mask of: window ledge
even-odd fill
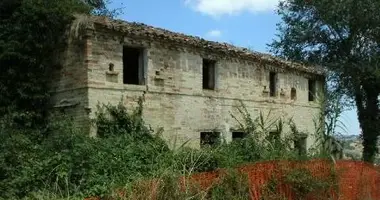
[[[206,91],[215,92],[218,90],[216,89],[207,89],[203,88],[202,91]]]
[[[127,84],[123,84],[123,89],[128,90],[143,91],[144,91],[148,88],[147,87],[146,85],[139,85]]]
[[[200,93],[204,95],[202,96],[210,96],[214,97],[218,92],[218,90],[217,89],[211,90],[213,89],[202,89],[202,93]]]
[[[110,71],[106,71],[106,74],[109,75],[118,75],[119,73],[120,72]]]

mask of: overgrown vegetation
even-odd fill
[[[332,168],[330,173],[322,177],[318,177],[312,174],[311,171],[306,168],[302,167],[296,167],[291,169],[287,168],[280,168],[277,172],[273,173],[272,177],[269,181],[265,186],[263,190],[263,199],[273,200],[277,200],[288,199],[283,193],[278,193],[278,188],[287,185],[293,193],[295,198],[301,200],[308,198],[311,194],[315,199],[325,200],[326,199],[331,199],[333,194],[338,194],[337,187],[338,182],[337,177],[337,173]]]
[[[228,170],[221,178],[217,184],[215,184],[209,189],[210,199],[216,200],[221,199],[230,199],[243,200],[250,199],[250,191],[248,178],[246,174],[239,172],[236,170]]]
[[[269,119],[261,114],[257,119],[253,119],[242,105],[240,111],[242,120],[240,123],[243,130],[249,133],[245,138],[231,143],[222,143],[216,147],[200,149],[192,149],[184,147],[174,150],[170,150],[166,142],[162,140],[159,133],[155,133],[147,127],[142,118],[142,98],[138,107],[133,110],[129,110],[121,104],[116,106],[108,105],[100,105],[94,123],[99,129],[99,136],[95,138],[88,137],[76,130],[65,116],[55,115],[67,120],[53,119],[49,126],[49,133],[43,138],[37,137],[39,142],[33,137],[41,133],[28,132],[27,134],[21,129],[15,129],[6,122],[2,121],[1,133],[0,158],[0,180],[1,197],[5,199],[15,199],[27,197],[31,199],[39,198],[44,193],[57,197],[83,197],[109,195],[117,188],[123,188],[127,185],[137,180],[145,180],[160,179],[168,174],[172,176],[165,180],[166,184],[176,177],[187,176],[197,172],[202,172],[216,170],[222,168],[233,168],[241,164],[274,159],[294,159],[307,158],[307,154],[300,157],[299,152],[294,150],[289,144],[292,140],[292,133],[285,133],[283,120],[272,121],[271,126],[267,125]],[[229,186],[220,185],[212,190],[211,197],[223,194],[233,192],[226,190]],[[275,138],[269,137],[274,126],[278,132]],[[243,195],[242,188],[238,187],[236,195]],[[192,192],[186,195],[197,195]],[[292,131],[297,131],[294,126]]]
[[[0,3],[0,64],[2,73],[0,75],[0,116],[7,116],[12,124],[19,127],[40,129],[45,127],[48,114],[51,79],[53,71],[60,66],[56,59],[58,53],[62,52],[67,42],[66,35],[68,28],[73,20],[75,14],[84,14],[105,15],[111,17],[118,13],[107,9],[107,0],[2,0]]]

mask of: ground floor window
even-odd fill
[[[301,156],[306,155],[307,151],[307,137],[303,136],[304,137],[299,137],[294,140],[294,147],[296,151],[297,151],[299,156]]]
[[[208,147],[212,147],[218,145],[220,142],[220,132],[201,132],[200,135],[200,142],[201,148]]]
[[[244,132],[234,131],[236,132],[232,132],[232,139],[233,141],[245,138],[245,137],[248,135]]]

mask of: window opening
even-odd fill
[[[276,73],[274,72],[270,72],[270,96],[272,97],[276,96]]]
[[[296,89],[295,88],[291,88],[291,100],[296,100],[297,96]]]
[[[123,49],[123,83],[126,84],[139,85],[143,85],[144,83],[144,75],[143,54],[143,50],[139,48],[136,48],[124,46]]]
[[[218,132],[201,132],[201,141],[200,139],[201,146],[202,148],[207,147],[213,147],[219,144],[220,140],[220,133]]]
[[[309,90],[308,95],[309,93],[308,98],[309,101],[313,101],[315,100],[316,92],[316,85],[315,80],[310,80],[309,78],[308,83],[308,92]]]
[[[307,141],[307,137],[301,137],[297,138],[294,142],[294,146],[297,151],[299,156],[301,156],[306,155],[307,151],[306,145]]]
[[[232,140],[237,140],[245,138],[247,134],[244,132],[232,132]]]
[[[203,64],[202,69],[203,81],[202,79],[203,85],[203,89],[215,90],[215,66],[216,62],[212,60],[204,59],[203,60]]]

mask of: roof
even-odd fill
[[[324,76],[325,72],[323,68],[318,66],[308,66],[300,63],[288,61],[271,55],[257,52],[244,48],[231,45],[231,44],[205,40],[205,39],[198,37],[175,32],[147,25],[142,23],[122,21],[123,20],[116,20],[105,17],[93,16],[87,17],[90,26],[96,25],[108,29],[123,33],[132,37],[141,37],[156,40],[174,43],[178,45],[204,49],[213,52],[221,54],[233,56],[235,58],[243,59],[262,62],[276,66],[285,69],[291,69],[311,74]]]

